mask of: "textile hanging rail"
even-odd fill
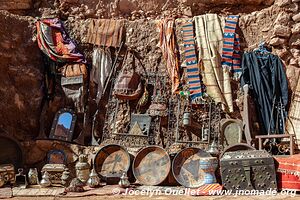
[[[184,53],[186,61],[187,71],[186,69],[189,88],[190,92],[192,101],[202,96],[201,82],[200,77],[200,72],[195,49],[195,43],[194,36],[193,23],[190,19],[182,25],[183,37],[184,49]]]
[[[227,68],[234,73],[233,74],[234,78],[238,78],[241,74],[241,62],[240,47],[240,43],[239,36],[236,32],[236,28],[238,23],[239,16],[235,15],[229,15],[227,19],[226,18],[224,33],[224,39],[222,57],[222,67]]]
[[[36,22],[37,32],[37,39],[39,48],[51,59],[57,62],[65,62],[84,63],[86,62],[84,56],[76,50],[76,46],[74,42],[70,38],[67,33],[61,21],[61,20],[55,18],[51,19],[44,19]]]
[[[158,20],[157,26],[160,32],[160,40],[158,46],[161,48],[163,56],[166,62],[167,70],[172,83],[172,92],[175,93],[178,89],[180,81],[179,74],[179,63],[177,55],[178,52],[176,48],[176,44],[174,28],[174,23],[175,25],[174,19],[168,18],[167,19],[163,19],[159,21]]]
[[[103,19],[92,19],[90,22],[88,31],[87,36],[87,43],[88,43],[101,46],[110,47],[120,47],[121,43],[124,38],[124,20]]]

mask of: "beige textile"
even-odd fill
[[[296,143],[298,146],[299,149],[300,147],[300,79],[299,77],[296,88],[293,95],[289,111],[287,120],[286,127],[288,134],[295,134],[295,139]]]
[[[230,79],[230,75],[228,70],[222,68],[221,63],[221,58],[223,43],[223,35],[224,19],[220,18],[217,14],[207,14],[194,17],[195,25],[196,38],[199,54],[199,59],[204,69],[201,69],[203,83],[205,84],[207,92],[205,92],[217,102],[222,102],[227,109],[231,112],[233,111],[232,93],[231,88]]]
[[[88,43],[101,46],[112,47],[119,47],[124,37],[124,20],[103,19],[92,19],[90,22],[87,35],[87,43]]]

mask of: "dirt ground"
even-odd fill
[[[232,196],[215,196],[211,197],[203,196],[199,197],[187,196],[156,196],[149,198],[151,197],[145,196],[125,196],[121,195],[103,196],[94,196],[70,198],[70,197],[64,198],[66,197],[15,197],[11,199],[14,200],[35,200],[39,199],[48,200],[67,200],[71,199],[82,200],[94,200],[99,199],[114,200],[144,200],[148,199],[159,200],[196,200],[194,199],[201,200],[224,200],[222,199],[229,200],[233,199],[250,200],[293,200],[300,199],[300,195],[299,194],[295,196],[293,196],[295,197],[278,195],[274,196],[236,196],[238,197]]]

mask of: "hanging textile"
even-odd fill
[[[104,49],[99,48],[95,48],[93,52],[92,59],[92,69],[90,73],[90,77],[91,81],[92,81],[98,85],[97,87],[97,91],[96,102],[99,103],[99,101],[101,98],[104,91],[103,91],[106,80],[109,75],[110,71],[111,73],[112,63],[111,54],[109,49],[104,50]]]
[[[221,55],[223,44],[223,33],[221,21],[217,14],[205,14],[207,15],[195,16],[194,18],[195,24],[196,40],[198,48],[199,54],[199,60],[203,63],[202,78],[203,83],[206,87],[206,93],[211,97],[217,102],[221,102],[231,113],[233,110],[232,94],[231,89],[229,71],[221,67]]]
[[[111,47],[120,47],[121,43],[124,38],[124,20],[103,19],[91,19],[88,30],[87,37],[87,43],[88,43],[100,46]]]
[[[191,95],[191,99],[192,101],[202,96],[201,82],[200,77],[200,72],[195,49],[195,44],[193,26],[193,22],[191,21],[186,21],[182,26],[183,37],[184,49],[184,53],[186,61],[186,63],[187,71],[186,69],[188,83],[189,85],[189,90]]]
[[[169,76],[171,78],[172,86],[172,91],[174,94],[177,90],[179,85],[180,80],[179,75],[179,61],[177,55],[176,42],[175,38],[174,25],[175,24],[174,19],[168,18],[169,19],[165,19],[158,21],[157,26],[159,30],[160,34],[160,40],[158,46],[161,48],[163,56],[166,62],[166,65]]]
[[[281,61],[278,56],[270,54],[263,56],[255,52],[247,52],[249,53],[244,53],[242,61],[242,67],[241,86],[248,84],[250,89],[250,94],[254,99],[257,109],[260,121],[261,134],[269,134],[282,133],[284,132],[285,124],[284,122],[286,115],[285,109],[287,105],[288,101],[288,85],[284,69]]]
[[[241,73],[241,66],[240,45],[239,36],[236,32],[236,30],[238,23],[239,16],[235,15],[229,15],[227,19],[226,19],[224,31],[224,42],[222,51],[222,67],[227,68],[231,71],[233,72],[233,76],[236,80],[240,77]]]
[[[70,38],[65,30],[65,29],[60,19],[55,18],[53,19],[44,19],[36,22],[37,32],[37,39],[39,48],[52,60],[58,62],[75,62],[79,63],[81,62],[85,62],[84,56],[76,50],[76,46],[74,42]]]
[[[297,143],[299,149],[300,145],[300,80],[298,77],[298,80],[297,85],[292,98],[288,116],[289,116],[289,120],[287,122],[287,132],[290,134],[295,134],[296,140],[296,145]]]

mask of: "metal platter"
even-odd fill
[[[168,176],[170,172],[171,166],[171,161],[169,156],[167,152],[162,148],[158,146],[149,146],[140,150],[137,154],[134,160],[133,165],[133,174],[140,184],[145,185],[158,185],[162,183]]]
[[[177,154],[174,159],[172,165],[172,171],[175,178],[177,182],[183,186],[190,188],[195,188],[200,186],[204,184],[205,182],[205,173],[202,168],[201,170],[200,162],[201,158],[206,157],[204,158],[211,157],[211,155],[210,154],[198,148],[191,147],[184,149],[178,153]]]
[[[119,145],[111,144],[112,145],[107,145],[101,148],[97,153],[94,160],[94,165],[97,172],[99,174],[104,178],[116,178],[121,177],[124,172],[125,172],[126,174],[129,169],[131,162],[130,156],[126,149]]]

